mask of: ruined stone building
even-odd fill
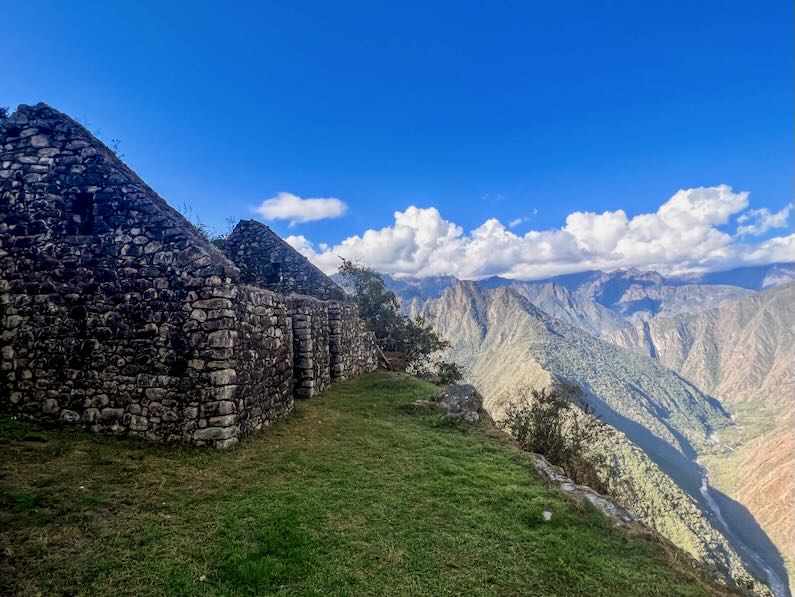
[[[224,255],[79,123],[43,104],[24,106],[0,124],[0,411],[82,427],[95,432],[141,436],[151,440],[226,447],[291,411],[294,396],[310,397],[334,383],[376,368],[376,348],[373,334],[367,331],[341,289],[263,224],[242,221],[227,240]]]

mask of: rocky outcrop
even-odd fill
[[[635,533],[653,535],[653,531],[641,523],[637,517],[610,497],[600,494],[588,486],[576,484],[567,476],[562,468],[551,464],[541,454],[532,454],[533,463],[536,470],[543,478],[559,487],[566,494],[579,501],[587,501],[604,515],[616,526],[624,528],[631,528]]]
[[[444,411],[446,416],[453,418],[461,418],[469,422],[475,422],[481,419],[481,413],[484,413],[483,406],[483,399],[474,386],[467,384],[452,384],[447,386],[438,399],[438,403]]]
[[[483,408],[483,399],[474,386],[467,384],[450,384],[433,400],[419,400],[412,403],[414,409],[425,410],[423,409],[440,411],[445,419],[460,419],[472,423],[482,420],[494,424],[490,414]]]

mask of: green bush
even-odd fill
[[[365,322],[370,330],[374,332],[380,347],[385,351],[403,353],[407,366],[407,370],[424,378],[442,378],[453,380],[445,383],[454,383],[463,377],[461,370],[454,363],[447,363],[438,359],[438,354],[450,345],[437,335],[430,324],[421,315],[412,319],[401,313],[399,300],[394,293],[388,289],[381,275],[371,268],[343,258],[339,270],[342,286],[347,290],[358,309],[359,315]]]
[[[444,361],[438,361],[436,364],[437,373],[440,385],[446,385],[458,383],[464,379],[464,370],[457,363]]]
[[[599,426],[590,424],[596,418],[586,401],[580,400],[577,407],[572,401],[580,392],[579,388],[561,388],[552,390],[545,388],[541,390],[522,388],[509,401],[510,405],[500,426],[516,438],[522,449],[543,455],[549,462],[563,468],[576,483],[587,485],[602,493],[607,493],[607,487],[598,474],[595,465],[585,457],[585,448],[595,436]]]

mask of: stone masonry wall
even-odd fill
[[[248,434],[268,426],[274,421],[290,412],[293,407],[293,345],[290,309],[281,297],[269,291],[255,287],[243,286],[240,291],[242,297],[235,304],[239,335],[233,346],[234,360],[237,364],[235,380],[237,387],[236,396],[241,434]]]
[[[293,293],[315,297],[322,300],[346,300],[345,291],[266,226],[253,220],[244,220],[239,222],[225,242],[224,252],[241,270],[244,282],[262,287],[285,295]]]
[[[295,360],[294,365],[294,381],[295,395],[302,398],[309,398],[327,389],[331,382],[330,369],[328,303],[310,297],[292,295],[286,299],[292,316],[293,339]]]
[[[82,126],[43,104],[31,107],[23,106],[0,127],[0,410],[83,427],[95,431],[221,447],[234,443],[241,434],[261,427],[292,408],[292,331],[285,301],[269,291],[241,286],[239,270]]]
[[[254,283],[289,292],[287,303],[293,317],[295,396],[308,398],[324,390],[331,382],[345,380],[375,369],[377,365],[376,355],[377,351],[374,335],[367,332],[354,304],[348,300],[343,290],[275,234],[266,226],[254,221],[241,221],[225,241],[224,252]],[[281,264],[278,270],[283,277],[278,283],[274,281],[274,263]]]
[[[376,368],[376,345],[343,290],[266,227],[251,221],[239,223],[224,248],[237,264],[231,262],[81,125],[43,104],[22,107],[0,125],[0,412],[81,427],[94,432],[143,437],[155,441],[226,447],[291,411],[294,396],[311,397],[331,384]]]
[[[363,323],[359,318],[355,305],[349,302],[334,302],[329,303],[328,313],[330,333],[329,339],[330,347],[330,359],[331,377],[333,381],[349,379],[358,375],[377,369],[376,342],[374,333],[367,331]]]

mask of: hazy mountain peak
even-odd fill
[[[469,292],[475,292],[474,285],[482,289],[511,288],[540,309],[556,318],[576,326],[598,337],[659,317],[668,317],[683,313],[696,313],[753,295],[755,289],[784,283],[795,279],[795,266],[788,264],[770,264],[708,274],[666,277],[657,272],[633,268],[608,272],[594,270],[534,281],[524,281],[495,276],[468,283]],[[387,275],[385,281],[401,300],[404,312],[418,312],[425,301],[441,297],[445,291],[461,281],[452,276],[440,276],[429,278],[392,277]],[[735,278],[739,284],[725,283]]]

